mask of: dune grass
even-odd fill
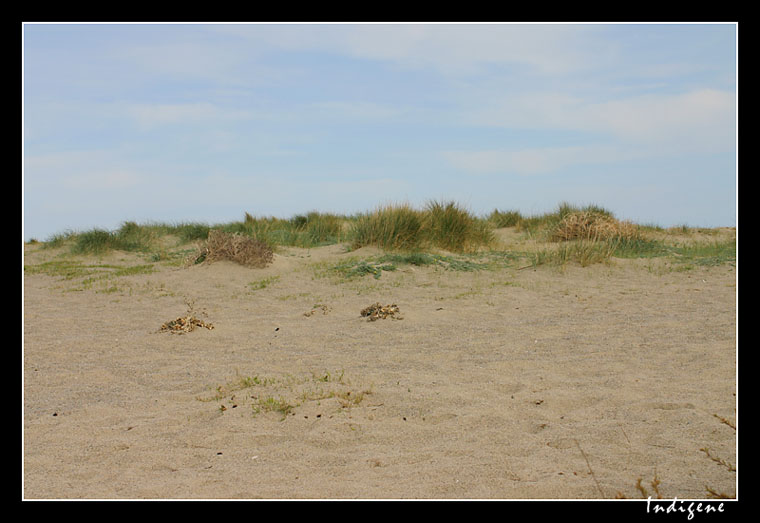
[[[255,217],[246,212],[240,232],[246,232],[255,238],[272,245],[290,246],[308,248],[339,243],[345,240],[344,224],[349,218],[335,214],[312,211],[305,215],[296,215],[289,219],[283,219],[272,217]],[[227,228],[235,228],[234,223]]]
[[[373,260],[349,268],[355,275],[370,274],[376,277],[400,263],[447,266],[461,262],[434,260],[432,252],[441,257],[441,251],[467,256],[487,252],[511,256],[495,240],[495,229],[510,227],[539,248],[518,254],[532,265],[563,266],[571,262],[584,266],[608,262],[613,258],[646,258],[669,257],[687,267],[730,263],[736,260],[736,240],[709,239],[717,233],[708,229],[695,229],[685,226],[665,229],[652,225],[639,225],[617,219],[609,210],[597,205],[578,206],[563,202],[554,211],[526,217],[518,211],[494,209],[489,215],[478,217],[454,201],[431,201],[419,209],[407,203],[382,205],[371,211],[350,216],[313,211],[288,218],[258,217],[246,212],[242,220],[213,224],[199,222],[138,224],[129,220],[113,231],[97,228],[81,232],[67,231],[53,236],[44,242],[34,241],[43,248],[67,247],[71,254],[103,254],[113,251],[124,251],[149,256],[151,261],[178,264],[191,250],[208,248],[210,240],[223,238],[217,232],[236,237],[239,244],[245,238],[255,240],[261,252],[288,247],[310,248],[342,243],[350,250],[372,245],[391,255],[406,256],[406,260]],[[194,258],[198,263],[206,260],[202,253]]]
[[[423,214],[406,203],[401,205],[388,205],[382,206],[371,212],[359,214],[351,226],[351,239],[353,248],[358,248],[366,246],[375,246],[385,250],[416,250],[422,247]]]
[[[425,221],[424,221],[427,240],[432,244],[442,249],[453,252],[470,252],[475,251],[482,247],[491,245],[494,240],[494,234],[492,228],[486,220],[479,219],[455,202],[440,202],[433,200],[428,203],[424,211]]]
[[[380,206],[374,212],[361,214],[351,227],[352,245],[355,248],[371,245],[390,251],[412,252],[427,249],[435,248],[458,253],[475,251],[492,243],[494,239],[492,227],[488,221],[477,217],[455,202],[440,202],[432,199],[423,209],[415,209],[408,204]]]
[[[502,211],[495,209],[488,215],[487,219],[493,227],[497,228],[514,227],[518,225],[523,218],[522,214],[518,211],[512,210],[506,211]]]
[[[84,232],[76,236],[74,244],[72,248],[72,252],[81,254],[88,253],[97,254],[112,250],[137,251],[147,251],[154,236],[153,232],[147,228],[138,226],[135,222],[125,222],[118,230],[113,232],[98,228]]]

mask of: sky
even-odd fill
[[[562,203],[603,206],[620,219],[661,226],[735,227],[737,214],[737,24],[550,24],[464,23],[148,24],[29,24],[23,24],[23,116],[23,238],[43,240],[61,232],[118,228],[124,221],[176,223],[188,222],[221,223],[242,220],[245,214],[287,218],[314,210],[344,214],[370,211],[382,204],[407,203],[420,208],[431,200],[455,201],[479,216],[496,209],[532,215],[553,211]]]

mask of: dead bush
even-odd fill
[[[587,240],[634,239],[639,236],[638,226],[626,221],[622,222],[606,214],[590,211],[580,211],[567,214],[551,232],[551,241]]]
[[[195,263],[225,260],[232,261],[248,267],[259,268],[265,267],[273,261],[273,250],[264,242],[239,233],[229,233],[219,230],[213,229],[209,232],[205,247],[196,259]]]

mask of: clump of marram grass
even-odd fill
[[[380,207],[373,212],[360,214],[356,218],[351,227],[352,247],[357,248],[372,245],[388,250],[414,250],[421,247],[423,240],[422,230],[423,226],[423,216],[421,212],[414,209],[408,204],[388,205]]]
[[[284,219],[272,217],[255,217],[246,212],[244,223],[237,222],[241,232],[272,245],[279,245],[301,247],[312,247],[337,243],[343,240],[343,223],[346,218],[333,214],[313,211],[305,215],[296,215],[289,219]]]
[[[487,219],[494,227],[498,228],[513,227],[518,226],[523,218],[519,211],[501,211],[495,208],[487,218]]]
[[[338,215],[327,213],[321,213],[314,211],[307,213],[305,224],[302,224],[300,215],[290,220],[298,225],[299,229],[305,233],[305,243],[309,245],[320,245],[337,243],[342,240],[343,224],[344,219]]]
[[[206,244],[195,258],[194,263],[209,262],[224,260],[232,261],[244,266],[256,268],[264,268],[273,261],[273,252],[267,243],[239,233],[230,233],[215,229],[209,231]]]
[[[444,203],[433,200],[428,203],[425,209],[425,217],[424,226],[428,241],[437,247],[454,252],[463,252],[475,250],[481,246],[491,244],[494,239],[494,234],[487,221],[477,219],[469,212],[454,202],[448,202]]]
[[[373,212],[358,215],[351,226],[352,247],[357,248],[370,245],[386,250],[413,252],[429,246],[455,252],[467,252],[490,244],[494,238],[492,229],[488,221],[477,218],[454,202],[446,202],[430,201],[423,210],[414,209],[408,204],[381,206]]]
[[[188,222],[179,224],[171,228],[171,232],[175,233],[183,244],[207,239],[211,227],[207,224],[196,222]]]
[[[75,235],[74,231],[69,230],[53,234],[46,238],[43,244],[43,248],[54,248],[61,247],[66,244],[71,242]]]
[[[89,231],[83,232],[75,236],[75,242],[71,249],[73,253],[101,253],[111,249],[116,248],[117,241],[113,233],[104,229],[96,228]]]
[[[156,237],[152,231],[131,221],[126,221],[117,231],[108,231],[104,229],[97,228],[77,234],[73,234],[74,241],[72,252],[80,254],[90,253],[97,254],[112,250],[135,251],[148,251]]]
[[[116,232],[116,237],[118,244],[122,250],[131,251],[146,251],[151,248],[157,237],[152,228],[139,225],[133,221],[125,221]]]

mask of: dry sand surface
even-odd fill
[[[266,269],[250,269],[225,261],[185,268],[154,263],[155,273],[114,277],[101,284],[46,274],[23,275],[23,495],[25,499],[407,499],[559,499],[642,498],[637,482],[652,496],[708,499],[708,491],[736,494],[736,313],[737,279],[734,264],[678,271],[657,260],[615,261],[588,267],[505,269],[464,272],[412,266],[355,279],[323,277],[315,267],[366,254],[367,249],[349,253],[340,245],[309,249],[281,249]],[[213,326],[181,334],[160,331],[162,324],[191,313]],[[150,263],[143,256],[118,252],[81,261],[124,266]],[[369,322],[359,312],[375,303],[398,305],[399,314]],[[56,250],[26,245],[25,265],[56,259]]]

